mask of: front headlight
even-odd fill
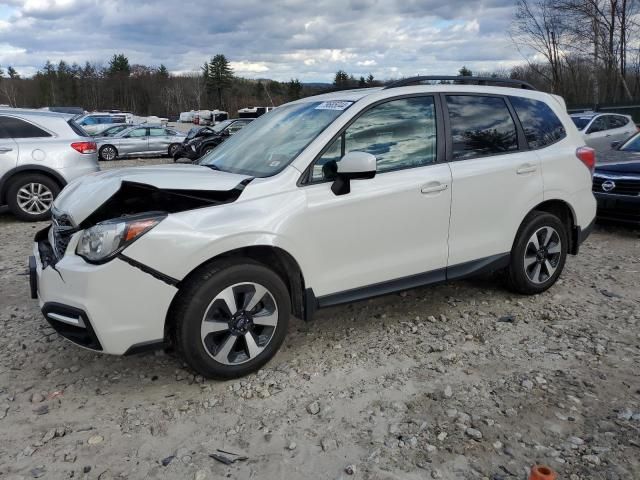
[[[101,222],[83,231],[76,249],[76,254],[80,256],[90,263],[102,263],[111,259],[126,247],[157,225],[166,215],[155,216],[120,218]]]

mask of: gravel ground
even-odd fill
[[[0,407],[0,479],[34,478],[129,479],[159,478],[404,479],[524,479],[531,464],[542,461],[558,471],[562,479],[640,479],[640,233],[634,229],[599,226],[576,257],[570,257],[560,281],[549,292],[533,297],[511,295],[492,277],[409,291],[319,312],[311,324],[294,319],[282,350],[264,369],[239,381],[206,381],[194,375],[173,355],[162,352],[122,358],[87,352],[59,338],[45,323],[35,301],[29,300],[25,263],[33,233],[44,225],[19,223],[8,214],[0,215]],[[209,456],[219,449],[248,457],[226,465]],[[159,161],[115,161],[115,166]]]

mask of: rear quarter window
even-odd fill
[[[562,123],[552,110],[546,103],[537,100],[520,97],[510,97],[510,101],[516,112],[524,131],[529,148],[534,149],[543,148],[556,142],[566,137],[566,131]]]
[[[4,131],[8,136],[16,139],[27,138],[40,138],[51,137],[51,134],[31,123],[14,117],[2,116],[0,119],[0,125]]]

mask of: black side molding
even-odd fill
[[[179,284],[179,280],[176,279],[143,264],[121,253],[115,257],[146,273],[161,281],[175,287]]]
[[[503,269],[510,264],[510,253],[507,252],[452,266],[375,284],[319,297],[316,297],[311,288],[306,289],[304,295],[304,320],[310,320],[317,309],[353,302],[423,286],[445,283],[446,281],[466,278]]]

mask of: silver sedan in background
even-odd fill
[[[164,155],[173,156],[176,150],[185,138],[185,135],[170,128],[159,126],[139,125],[125,129],[110,137],[97,138],[98,152],[100,160],[108,161],[129,156],[153,156]]]

